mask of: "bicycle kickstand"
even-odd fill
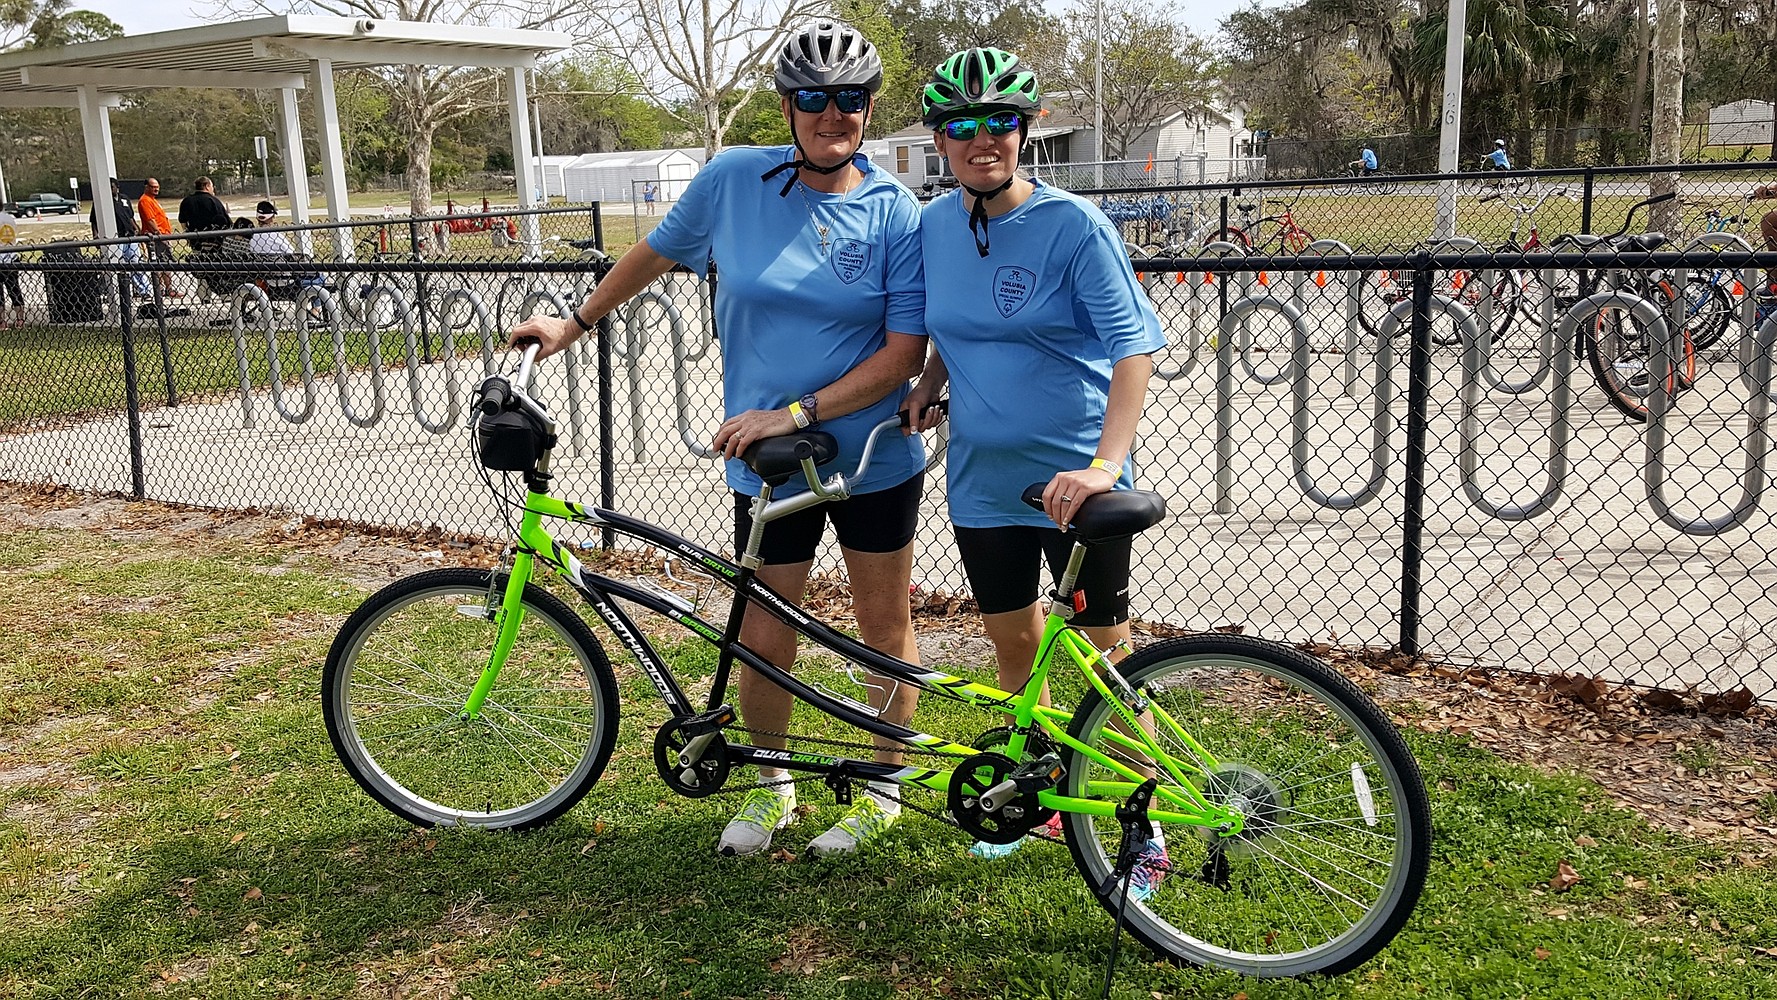
[[[1150,802],[1157,785],[1157,778],[1149,778],[1136,788],[1124,803],[1118,805],[1115,816],[1121,828],[1121,837],[1116,863],[1099,890],[1102,895],[1109,896],[1120,882],[1129,876],[1138,858],[1151,839],[1151,830],[1147,816]]]

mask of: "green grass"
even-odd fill
[[[554,826],[530,835],[411,831],[360,793],[334,758],[319,717],[318,671],[335,628],[364,594],[302,558],[238,547],[199,551],[70,531],[17,531],[0,538],[0,583],[12,634],[0,672],[0,996],[330,997],[334,996],[895,997],[1096,996],[1110,935],[1110,920],[1087,898],[1063,850],[1031,848],[997,864],[966,860],[962,834],[917,816],[894,828],[883,846],[843,863],[716,859],[712,843],[733,799],[674,799],[653,775],[648,746],[662,712],[633,673],[625,676],[626,721],[609,771],[587,800]],[[1761,951],[1777,940],[1777,872],[1741,862],[1730,848],[1652,830],[1583,778],[1517,767],[1459,737],[1412,734],[1432,792],[1437,838],[1427,894],[1405,932],[1372,964],[1336,981],[1279,983],[1159,965],[1126,941],[1113,997],[1218,997],[1777,998],[1777,960]],[[782,837],[796,851],[838,814],[814,783],[803,800],[821,807]],[[962,735],[984,724],[932,701],[921,709],[921,726]],[[688,679],[714,669],[697,643],[671,645]],[[1548,881],[1565,859],[1583,880],[1557,894]]]

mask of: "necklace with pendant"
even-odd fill
[[[810,221],[818,236],[821,254],[826,257],[829,253],[831,226],[821,222],[807,194],[807,186],[799,181],[797,188],[809,215]],[[859,183],[850,185],[840,193],[840,200],[835,209],[835,214],[844,205],[851,192],[861,184],[861,177]]]

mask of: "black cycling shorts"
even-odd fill
[[[845,549],[867,553],[896,552],[910,543],[914,537],[923,490],[923,471],[898,485],[870,493],[854,495],[845,500],[819,504],[766,524],[760,555],[765,565],[791,564],[813,560],[827,523],[831,519],[838,543]],[[755,498],[736,491],[734,498],[735,552],[743,552],[753,524],[749,509]]]
[[[953,527],[957,545],[971,589],[983,615],[1019,611],[1039,600],[1039,587],[1048,587],[1066,566],[1073,543],[1059,528],[1025,525],[982,528]],[[1131,537],[1092,545],[1087,554],[1075,586],[1085,594],[1086,607],[1071,619],[1074,625],[1103,627],[1118,624],[1128,620]],[[1040,562],[1047,562],[1049,577],[1039,580]]]

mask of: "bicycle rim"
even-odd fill
[[[1197,636],[1153,646],[1125,662],[1121,669],[1165,721],[1155,723],[1159,742],[1191,784],[1213,803],[1232,805],[1246,818],[1242,832],[1226,837],[1185,823],[1161,823],[1171,871],[1146,900],[1129,899],[1123,913],[1128,930],[1164,958],[1265,977],[1347,972],[1377,954],[1403,926],[1421,893],[1429,857],[1430,810],[1416,764],[1388,720],[1349,681],[1296,650],[1237,636]],[[1099,893],[1113,866],[1121,834],[1114,820],[1068,812],[1065,822],[1072,857],[1103,905],[1115,912],[1119,887]],[[1105,736],[1114,710],[1094,693],[1080,707],[1069,733],[1107,756],[1140,768],[1140,758]],[[1089,797],[1096,782],[1124,779],[1079,751],[1069,750],[1065,794]],[[1178,735],[1181,729],[1208,752],[1200,756]],[[1161,789],[1179,786],[1163,773]]]
[[[1735,309],[1732,297],[1725,286],[1736,280],[1732,272],[1717,272],[1712,275],[1693,275],[1686,284],[1686,331],[1690,336],[1694,349],[1703,350],[1712,346],[1721,338],[1733,316]]]
[[[1654,383],[1648,337],[1642,323],[1620,309],[1606,309],[1600,313],[1591,335],[1588,356],[1595,377],[1613,407],[1631,419],[1641,421],[1648,420],[1648,403]],[[1695,383],[1695,349],[1689,337],[1684,335],[1667,382],[1667,391],[1675,397]]]
[[[583,622],[554,597],[532,586],[525,589],[523,622],[515,645],[477,719],[462,719],[464,704],[491,654],[499,625],[485,614],[490,601],[497,613],[504,576],[490,595],[488,571],[449,568],[400,580],[374,595],[348,619],[330,650],[323,677],[323,707],[329,735],[344,766],[369,794],[398,815],[421,826],[455,825],[523,829],[547,823],[573,806],[602,771],[614,742],[617,725],[616,692],[604,653]]]

